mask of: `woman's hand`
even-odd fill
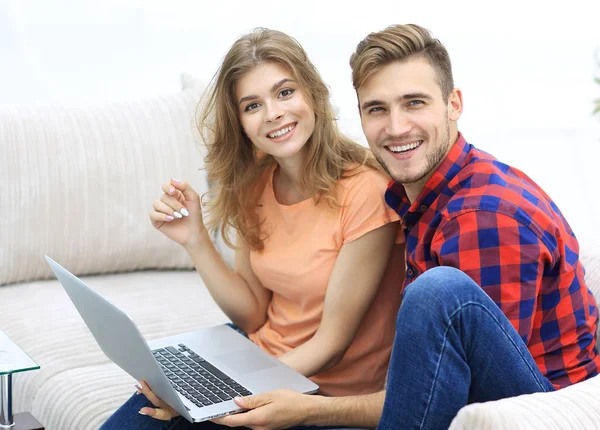
[[[148,386],[145,381],[142,381],[136,385],[137,390],[137,394],[144,394],[149,401],[155,406],[155,408],[147,407],[141,408],[139,412],[141,414],[149,416],[159,420],[163,420],[167,421],[175,417],[179,416],[179,413],[156,396]]]
[[[168,237],[187,249],[198,244],[203,239],[207,237],[207,232],[203,222],[202,215],[200,197],[187,182],[171,179],[170,183],[164,184],[162,186],[163,193],[159,200],[154,201],[152,210],[149,215],[153,226]]]

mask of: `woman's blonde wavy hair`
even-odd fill
[[[355,165],[367,165],[373,168],[380,169],[370,151],[344,136],[338,129],[334,112],[329,100],[330,96],[328,88],[298,42],[281,31],[257,28],[236,41],[226,55],[201,102],[198,126],[207,150],[205,162],[209,180],[214,184],[204,205],[208,216],[207,227],[212,230],[219,229],[227,246],[234,247],[229,236],[230,227],[254,250],[263,250],[263,239],[260,232],[261,221],[257,218],[255,210],[260,191],[257,186],[264,168],[276,162],[272,156],[259,153],[244,132],[241,123],[235,91],[236,82],[257,66],[268,63],[276,63],[287,67],[293,74],[309,106],[314,110],[315,118],[314,132],[306,144],[302,183],[303,190],[317,202],[323,197],[331,199],[333,206],[337,205],[332,190],[337,181],[354,169]]]

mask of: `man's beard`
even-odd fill
[[[420,172],[415,176],[411,177],[402,176],[398,175],[394,175],[388,165],[383,160],[379,153],[375,153],[375,158],[391,178],[395,181],[405,185],[412,184],[420,181],[432,172],[445,157],[449,149],[453,145],[450,141],[450,127],[449,122],[446,122],[443,135],[438,139],[443,143],[436,148],[432,153],[426,155],[426,159],[427,163],[424,171]]]

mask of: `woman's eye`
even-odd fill
[[[295,90],[293,89],[285,89],[281,91],[280,91],[279,95],[281,96],[279,97],[288,97],[293,94]]]
[[[257,103],[251,103],[245,107],[244,111],[250,111],[255,109],[259,107],[259,104]]]

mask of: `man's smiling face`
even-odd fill
[[[418,184],[423,185],[447,154],[457,137],[456,123],[462,111],[462,97],[460,90],[454,89],[445,102],[435,71],[425,58],[417,57],[407,61],[390,63],[371,75],[357,90],[362,127],[370,147],[378,160],[393,179],[405,185]]]

